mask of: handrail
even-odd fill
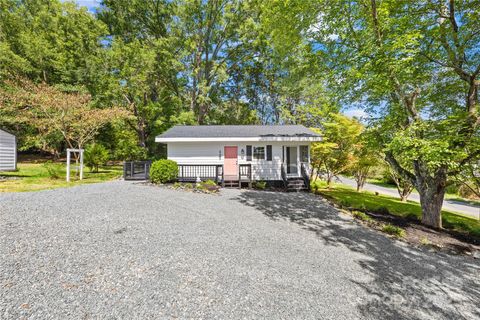
[[[239,167],[239,178],[241,181],[243,176],[244,177],[248,179],[248,181],[252,181],[252,165],[250,164],[240,164]]]
[[[310,179],[309,168],[308,168],[306,163],[301,163],[301,174],[303,178],[305,185],[308,190],[310,190]]]
[[[288,184],[287,175],[285,170],[285,166],[284,163],[282,163],[281,168],[281,175],[284,185],[284,186],[286,189]]]

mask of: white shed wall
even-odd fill
[[[179,164],[216,164],[223,165],[224,161],[224,146],[238,146],[238,164],[252,164],[252,174],[254,180],[281,180],[282,150],[282,146],[286,145],[293,146],[307,145],[310,143],[300,142],[290,142],[286,144],[285,142],[267,142],[263,143],[255,142],[177,142],[173,143],[168,143],[167,150],[168,159],[174,160]],[[265,147],[265,154],[267,145],[272,145],[272,161],[253,159],[253,154],[251,162],[246,160],[246,145],[252,145],[252,153],[255,146],[261,146]],[[241,152],[242,148],[244,151],[244,156],[242,157]]]
[[[0,129],[0,171],[5,171],[16,170],[17,153],[16,146],[16,137],[13,135]]]

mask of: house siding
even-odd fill
[[[6,131],[0,130],[0,171],[7,171],[16,170],[17,153],[16,146],[16,137]]]
[[[174,160],[179,164],[204,164],[215,165],[213,164],[223,165],[224,161],[224,146],[238,146],[238,164],[252,164],[252,178],[255,180],[281,180],[282,150],[282,146],[287,145],[285,142],[196,142],[176,142],[174,143],[168,143],[167,150],[168,159]],[[255,159],[252,155],[252,161],[247,161],[246,149],[246,145],[250,145],[254,148],[260,146],[265,147],[265,154],[267,145],[272,145],[272,161]],[[292,146],[308,145],[308,143],[302,142],[288,143]],[[242,148],[244,152],[243,158],[241,152]]]

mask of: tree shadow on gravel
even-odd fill
[[[480,262],[472,258],[461,256],[452,256],[428,251],[422,248],[415,248],[394,240],[358,224],[349,217],[341,213],[320,197],[309,193],[290,193],[247,191],[234,198],[247,206],[253,207],[272,219],[287,219],[316,234],[325,245],[334,246],[343,246],[350,250],[361,254],[366,257],[351,262],[360,264],[363,270],[375,280],[366,283],[350,279],[356,285],[361,286],[366,293],[367,298],[360,298],[356,303],[360,311],[366,318],[389,319],[419,319],[438,318],[449,319],[480,318]]]

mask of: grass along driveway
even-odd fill
[[[380,194],[378,195],[368,191],[358,192],[350,186],[341,184],[334,184],[331,189],[326,188],[326,184],[321,181],[317,181],[312,187],[317,193],[322,195],[345,207],[355,210],[375,212],[387,212],[393,215],[405,218],[415,219],[419,221],[421,217],[421,208],[418,202],[410,201],[406,202],[402,202],[397,198]],[[443,227],[447,229],[472,236],[480,240],[480,221],[472,217],[453,212],[442,210],[442,217]]]
[[[458,198],[458,196],[451,194],[446,194],[443,204],[443,209],[450,212],[454,212],[472,217],[480,221],[480,203],[463,199]],[[366,183],[364,187],[365,191],[375,192],[395,198],[399,198],[396,188],[389,186],[385,184],[373,183]],[[342,177],[339,178],[340,183],[353,188],[356,188],[356,184],[355,180],[347,177]],[[408,199],[414,202],[420,202],[420,198],[418,193],[415,189],[410,195]]]
[[[71,174],[71,180],[68,184],[65,179],[66,175],[66,163],[56,163],[52,164],[59,173],[59,178],[52,178],[43,163],[18,163],[18,171],[10,172],[0,172],[0,177],[4,177],[0,181],[0,192],[20,192],[35,191],[73,186],[77,185],[102,182],[114,179],[120,178],[123,172],[121,166],[101,166],[98,173],[89,172],[91,171],[84,167],[84,180],[77,180],[72,169]],[[75,166],[72,162],[72,168]]]

